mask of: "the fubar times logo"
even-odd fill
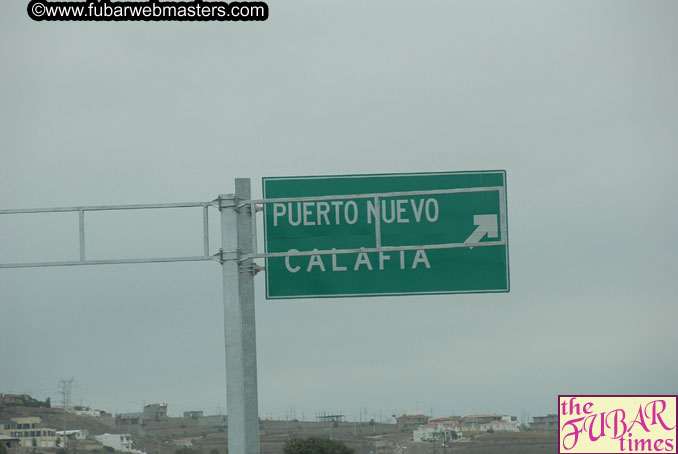
[[[559,453],[596,454],[639,453],[677,453],[677,431],[676,424],[678,408],[678,395],[658,395],[652,396],[644,395],[626,396],[600,395],[558,395],[559,444]]]

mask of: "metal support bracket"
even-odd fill
[[[212,256],[215,260],[219,261],[219,263],[223,265],[224,262],[229,261],[237,261],[238,263],[242,263],[242,257],[243,255],[240,250],[232,251],[224,251],[220,248],[218,253],[217,253]]]
[[[213,201],[217,203],[217,206],[220,211],[225,208],[235,208],[238,212],[238,198],[234,196],[230,197],[222,197],[221,195]]]
[[[266,267],[265,266],[261,266],[255,263],[250,263],[252,264],[245,264],[247,265],[241,264],[240,267],[240,272],[248,272],[255,276],[261,271],[265,271]]]
[[[262,212],[264,209],[263,205],[261,206],[249,201],[239,202],[235,208],[237,212],[246,212],[252,214],[258,212]],[[237,202],[243,199],[239,199],[235,201]]]
[[[252,213],[252,204],[248,203],[238,203],[235,209],[238,212]]]

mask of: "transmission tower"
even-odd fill
[[[62,395],[63,417],[63,437],[62,437],[64,448],[67,448],[66,423],[66,408],[70,401],[72,385],[74,381],[73,376],[67,380],[62,378],[59,382],[59,386],[61,390],[60,393]]]

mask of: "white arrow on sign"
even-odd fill
[[[487,238],[497,238],[498,234],[497,215],[474,215],[474,225],[478,226],[472,234],[468,237],[464,243],[477,243],[487,234]]]

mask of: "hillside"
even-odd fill
[[[446,454],[450,453],[467,454],[491,454],[495,453],[518,454],[549,454],[557,452],[557,438],[554,432],[545,433],[529,432],[509,433],[505,432],[465,434],[463,441],[448,444],[445,448],[435,443],[412,443],[412,432],[400,432],[394,424],[378,424],[374,426],[367,424],[344,422],[335,424],[315,422],[291,421],[262,421],[260,425],[261,443],[261,454],[281,454],[285,439],[312,436],[330,437],[343,441],[355,449],[357,454]],[[70,414],[66,414],[66,429],[87,429],[91,436],[106,433],[132,433],[135,447],[151,454],[177,454],[185,445],[191,448],[183,450],[184,454],[226,454],[228,430],[223,428],[200,426],[196,420],[185,418],[171,418],[161,421],[149,421],[142,426],[109,427],[94,418]],[[58,409],[26,407],[9,407],[0,411],[0,421],[5,421],[13,417],[40,416],[45,426],[61,430],[63,426],[63,412]]]
[[[11,406],[0,410],[0,421],[6,421],[11,418],[18,417],[36,416],[42,418],[42,426],[53,428],[57,430],[63,430],[64,422],[64,413],[60,409],[50,408],[39,408],[29,407]],[[121,432],[100,422],[93,418],[66,413],[66,430],[83,429],[87,429],[90,435],[99,435],[105,433],[119,433]]]

